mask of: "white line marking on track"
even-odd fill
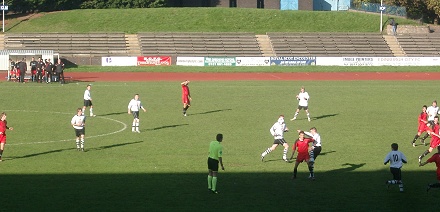
[[[113,132],[97,135],[92,136],[88,136],[86,137],[87,139],[92,138],[101,137],[115,134],[124,131],[126,128],[127,130],[127,124],[124,123],[118,120],[112,119],[112,118],[96,116],[92,118],[98,118],[105,119],[116,122],[123,125],[123,128]],[[43,141],[27,143],[11,143],[13,144],[8,143],[8,146],[15,145],[19,145],[38,144],[43,144],[59,142],[71,141],[75,141],[75,139],[63,139],[65,140],[49,141]],[[15,112],[26,112],[37,113],[41,113],[41,111],[21,110],[6,110],[4,111]],[[45,113],[64,114],[69,115],[74,113],[56,112],[45,112]]]

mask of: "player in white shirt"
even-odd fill
[[[439,106],[438,108],[437,103],[435,99],[432,103],[432,105],[428,107],[426,111],[428,116],[428,121],[432,126],[434,119],[434,117],[440,113],[438,113],[439,111]]]
[[[432,103],[432,105],[427,108],[426,111],[428,118],[427,116],[428,126],[430,127],[434,126],[434,117],[438,115],[436,114],[439,114],[439,107],[437,106],[437,102],[435,99]],[[423,143],[428,136],[429,138],[429,133],[428,133],[421,139]]]
[[[129,102],[128,107],[128,114],[130,114],[132,113],[134,118],[132,124],[132,132],[135,132],[140,133],[139,126],[139,110],[142,109],[145,113],[146,111],[146,110],[142,105],[140,100],[139,99],[139,94],[135,94],[134,98]]]
[[[402,152],[398,151],[398,144],[394,142],[391,146],[392,151],[387,154],[384,160],[384,165],[386,165],[389,161],[390,163],[390,172],[391,172],[393,176],[393,180],[389,180],[385,182],[388,186],[392,184],[398,184],[399,186],[400,192],[404,191],[402,179],[401,174],[401,169],[403,165],[403,163],[407,163],[407,160],[405,156]]]
[[[265,156],[274,150],[279,145],[283,145],[284,148],[283,155],[282,159],[287,162],[288,162],[287,157],[287,152],[289,147],[287,142],[285,140],[283,134],[288,131],[288,129],[285,124],[284,121],[284,116],[280,115],[276,123],[270,128],[270,132],[274,138],[274,140],[273,145],[266,150],[261,154],[261,161],[263,161]]]
[[[86,117],[82,114],[82,109],[80,108],[77,109],[77,113],[71,120],[71,124],[73,127],[75,131],[76,139],[76,147],[78,151],[84,151],[84,142],[85,144],[84,138],[85,134],[85,130],[84,125],[85,127],[85,121]]]
[[[314,161],[320,153],[322,149],[321,142],[321,138],[318,132],[317,131],[316,127],[312,127],[309,132],[304,131],[305,135],[306,135],[314,139],[313,144],[310,151],[309,150],[310,160],[308,160],[314,163]]]
[[[301,87],[300,92],[296,97],[299,102],[298,108],[297,109],[295,113],[293,119],[292,117],[291,121],[296,120],[298,114],[301,109],[304,109],[307,115],[307,116],[309,122],[311,121],[310,116],[308,109],[308,101],[310,98],[309,94],[306,92],[304,87]]]
[[[89,83],[89,86],[88,84],[84,93],[84,105],[82,109],[82,110],[83,115],[85,110],[87,107],[90,107],[90,116],[92,117],[97,116],[93,114],[93,107],[91,95],[90,90],[91,90],[91,86]]]

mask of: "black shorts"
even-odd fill
[[[133,115],[134,120],[135,119],[139,119],[139,111],[133,111],[132,113]]]
[[[305,109],[303,110],[308,110],[308,106],[298,106],[298,110]]]
[[[401,180],[401,169],[399,168],[394,168],[390,167],[390,171],[393,175],[393,179],[396,180]]]
[[[219,161],[215,159],[208,157],[208,162],[207,160],[208,168],[208,169],[214,171],[218,171],[219,165]]]
[[[322,147],[320,146],[314,146],[313,151],[314,155],[314,159],[318,158],[317,157],[320,153],[322,149]]]
[[[84,100],[84,105],[85,107],[89,107],[93,105],[92,104],[91,100]]]
[[[273,143],[274,144],[285,145],[283,144],[287,143],[284,138],[280,139],[275,139]]]
[[[75,129],[75,133],[76,137],[80,137],[81,135],[85,135],[85,128],[81,128],[83,129]]]

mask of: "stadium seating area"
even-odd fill
[[[422,56],[429,57],[427,56],[440,57],[440,33],[420,33],[418,34],[403,34],[396,36],[399,43],[406,55],[407,56],[415,56],[419,57]]]
[[[275,54],[279,56],[291,55],[310,56],[332,56],[336,57],[343,56],[394,56],[381,34],[375,33],[267,33],[271,40]]]
[[[196,56],[262,56],[256,36],[252,33],[138,33],[139,43],[140,43],[142,55],[163,55]]]
[[[53,50],[63,56],[81,55],[92,56],[111,56],[126,55],[127,51],[125,37],[125,33],[33,33],[9,34],[5,34],[5,49],[48,50],[48,49]]]
[[[128,36],[124,33],[36,33],[4,34],[2,41],[4,49],[16,50],[53,50],[64,57],[74,57],[81,64],[81,57],[90,60],[104,56],[129,56],[148,55],[187,56],[261,56],[265,55],[282,56],[331,56],[335,57],[346,56],[377,56],[390,57],[394,56],[389,44],[380,33],[305,33],[283,32],[267,33],[268,40],[265,44],[253,33],[204,33],[150,32],[148,33],[140,33]],[[440,33],[419,33],[417,34],[404,34],[396,36],[398,43],[403,51],[405,56],[440,56]],[[262,47],[269,46],[268,50]]]

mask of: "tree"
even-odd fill
[[[440,1],[438,0],[427,0],[427,8],[432,10],[434,11],[436,15],[435,19],[437,22],[438,24],[438,20],[440,16]]]

